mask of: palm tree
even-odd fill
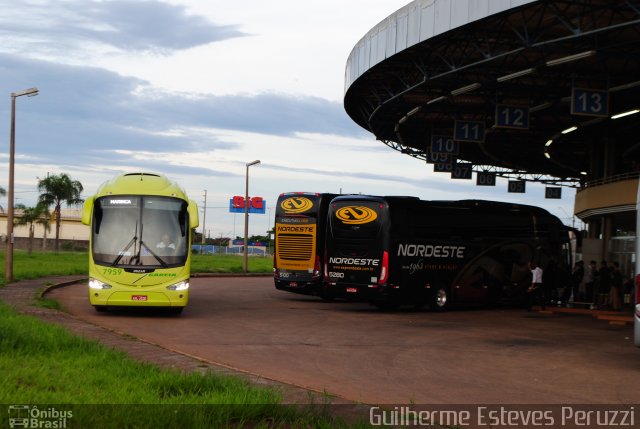
[[[7,194],[5,189],[4,188],[0,186],[0,196],[4,197]],[[4,213],[4,210],[2,206],[0,206],[0,211]]]
[[[38,189],[41,193],[39,197],[39,203],[44,204],[47,208],[54,204],[54,213],[56,225],[55,244],[55,250],[59,251],[59,237],[61,221],[61,204],[66,201],[67,206],[80,205],[84,200],[79,197],[83,190],[83,186],[79,181],[73,180],[66,174],[62,173],[63,174],[47,176],[45,179],[39,179],[38,184]]]
[[[46,205],[40,203],[33,207],[26,207],[21,204],[16,205],[16,208],[22,210],[22,213],[16,221],[15,225],[28,225],[29,229],[28,248],[28,255],[32,254],[35,224],[41,224],[48,231],[50,228],[49,222],[50,214]]]

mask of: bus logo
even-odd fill
[[[347,206],[343,207],[336,211],[336,217],[345,224],[364,224],[369,223],[377,219],[377,213],[373,209],[363,206]]]
[[[303,197],[292,197],[285,200],[281,203],[282,210],[283,208],[286,213],[302,213],[307,211],[313,207],[313,203],[310,199]]]

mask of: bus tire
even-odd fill
[[[437,286],[433,291],[431,298],[430,308],[434,311],[446,311],[449,307],[450,295],[448,287],[442,286]]]
[[[94,305],[94,309],[98,312],[106,312],[107,310],[107,306],[103,305]]]
[[[169,310],[170,313],[176,315],[180,315],[182,312],[184,308],[185,307],[170,307]]]

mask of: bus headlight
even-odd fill
[[[185,280],[178,283],[168,286],[167,287],[168,290],[180,291],[187,290],[189,287],[189,280]]]
[[[102,282],[96,279],[90,277],[89,282],[89,287],[92,289],[110,289],[112,286],[108,284]]]

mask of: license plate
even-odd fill
[[[132,295],[131,298],[134,301],[147,301],[147,296],[145,295]]]
[[[290,287],[298,287],[298,282],[290,282]]]
[[[348,287],[347,289],[346,287],[346,292],[349,293],[357,293],[358,289],[354,287]]]

